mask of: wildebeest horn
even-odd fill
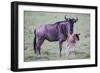
[[[65,17],[68,15],[66,15],[64,16],[65,20],[69,20],[69,18]]]
[[[76,22],[78,21],[78,17],[75,17],[73,18],[75,23]]]

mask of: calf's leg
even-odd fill
[[[62,48],[63,40],[60,40],[59,42],[60,54],[60,58],[62,55],[61,54]]]

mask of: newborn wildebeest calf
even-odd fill
[[[79,35],[81,34],[76,34],[74,33],[68,37],[67,40],[67,47],[68,53],[66,54],[70,55],[72,53],[76,54],[75,53],[75,47],[76,43],[80,40]]]

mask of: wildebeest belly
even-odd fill
[[[47,40],[52,41],[58,41],[58,32],[57,25],[48,25],[50,26],[46,26],[46,31],[45,35]]]

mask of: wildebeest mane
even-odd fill
[[[55,22],[55,24],[59,24],[67,21],[57,21],[59,22]]]

